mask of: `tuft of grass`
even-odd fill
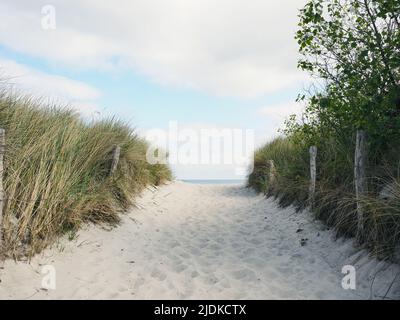
[[[299,207],[307,199],[307,194],[304,194],[304,190],[308,188],[308,183],[306,177],[307,173],[305,164],[306,158],[306,154],[299,144],[298,145],[294,140],[278,137],[263,147],[256,151],[254,159],[254,169],[248,178],[248,185],[252,187],[259,192],[264,192],[269,196],[273,196],[278,200],[280,205],[284,207],[297,203]],[[273,185],[269,180],[269,165],[268,160],[273,160],[276,171],[276,176]]]
[[[64,233],[72,234],[85,222],[117,224],[119,220],[119,214],[129,208],[135,196],[148,184],[160,184],[172,177],[168,166],[148,164],[145,157],[148,145],[126,123],[113,119],[90,123],[83,122],[73,111],[24,96],[11,95],[3,91],[0,95],[0,127],[6,129],[6,146],[4,179],[5,197],[3,224],[4,248],[7,254],[16,257],[23,255],[31,256],[40,251]],[[112,151],[118,144],[122,148],[118,168],[111,177],[109,173],[112,159]]]

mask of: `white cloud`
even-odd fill
[[[287,102],[281,104],[271,105],[259,108],[258,112],[266,117],[274,119],[278,121],[282,121],[286,120],[289,116],[293,115],[301,115],[303,108],[301,104],[294,102]]]
[[[257,110],[258,114],[262,115],[265,119],[264,128],[256,131],[256,146],[258,147],[278,136],[280,135],[279,129],[282,129],[284,126],[284,122],[292,115],[301,116],[304,109],[304,106],[299,103],[294,102],[287,102],[278,104],[274,104],[262,107]]]
[[[123,1],[89,0],[51,1],[56,9],[57,30],[42,30],[41,25],[41,11],[42,1],[3,0],[0,6],[0,43],[19,51],[48,59],[55,62],[66,64],[81,68],[100,68],[108,70],[120,67],[131,68],[146,75],[153,81],[167,85],[192,88],[217,95],[252,97],[268,93],[291,86],[305,77],[296,70],[297,51],[296,44],[293,38],[297,23],[297,9],[304,4],[306,0],[284,0],[275,2],[262,0],[194,0],[190,1],[176,0],[145,0]]]
[[[61,104],[69,104],[83,115],[88,116],[100,109],[95,102],[101,95],[101,92],[95,88],[82,82],[70,79],[62,76],[49,74],[43,72],[7,59],[0,59],[0,76],[6,83],[2,85],[12,86],[11,87],[26,94],[31,94],[37,97],[44,97],[49,100],[52,100]]]
[[[71,103],[72,107],[80,113],[80,115],[87,119],[92,120],[96,120],[102,117],[103,116],[102,112],[102,108],[96,102],[88,101],[76,101],[76,100]]]

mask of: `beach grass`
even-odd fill
[[[8,255],[15,257],[22,255],[32,256],[53,242],[60,235],[73,232],[86,222],[114,224],[118,223],[120,213],[128,209],[135,197],[146,185],[157,185],[171,178],[171,172],[166,165],[150,165],[146,160],[147,142],[138,136],[128,124],[115,119],[88,122],[83,120],[71,109],[61,107],[43,100],[16,94],[10,94],[4,89],[0,95],[0,127],[6,131],[6,143],[4,179],[5,197],[3,217],[3,251]],[[116,171],[110,176],[113,149],[117,146],[121,148],[120,158]]]
[[[309,207],[310,157],[308,151],[308,146],[292,136],[278,138],[266,144],[256,151],[254,171],[248,176],[248,185],[256,190],[276,199],[282,207],[293,205],[298,210],[309,208],[314,216],[336,230],[338,236],[355,237],[357,233],[357,203],[354,184],[354,137],[350,136],[339,139],[331,139],[318,146],[317,169],[317,179],[315,199],[312,208]],[[379,162],[370,163],[368,169],[368,192],[360,199],[366,211],[362,245],[367,247],[375,256],[384,259],[393,259],[400,240],[400,188],[399,161],[395,155],[400,151],[395,144],[381,158]],[[274,161],[276,174],[273,183],[269,180],[269,159]]]

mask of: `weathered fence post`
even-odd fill
[[[357,130],[356,139],[355,159],[354,168],[354,173],[355,187],[357,206],[357,238],[360,243],[363,238],[364,233],[365,215],[363,201],[362,197],[366,194],[368,190],[367,186],[366,171],[368,155],[367,152],[367,133],[363,130]]]
[[[269,165],[269,187],[271,188],[275,181],[276,175],[275,167],[273,159],[268,161]]]
[[[119,160],[120,154],[120,146],[116,146],[113,150],[113,155],[111,167],[110,171],[110,175],[112,175],[115,171],[117,168]]]
[[[4,163],[5,143],[5,131],[4,129],[0,129],[0,253],[1,251],[3,242],[3,217],[4,197],[4,196],[3,175],[4,173]]]
[[[316,165],[317,151],[317,147],[315,146],[311,146],[309,150],[310,158],[310,177],[309,196],[309,204],[312,209],[314,202],[316,187]]]

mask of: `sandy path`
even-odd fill
[[[81,232],[73,241],[63,240],[53,248],[36,257],[30,264],[7,261],[0,273],[0,298],[63,299],[105,298],[118,299],[355,299],[371,297],[371,283],[374,298],[382,297],[399,271],[398,267],[368,258],[364,252],[357,252],[349,241],[341,240],[334,241],[331,231],[327,231],[321,224],[311,221],[310,216],[304,213],[295,213],[290,209],[282,210],[277,208],[274,202],[241,186],[194,185],[178,182],[163,187],[155,191],[146,191],[138,201],[140,207],[124,216],[121,226],[111,232],[97,227],[89,227]],[[357,290],[345,290],[341,287],[342,265],[353,264],[357,271]],[[56,269],[56,290],[41,290],[42,266],[50,264]],[[398,286],[394,285],[389,296],[399,296]],[[304,238],[308,239],[303,247],[299,242]]]

